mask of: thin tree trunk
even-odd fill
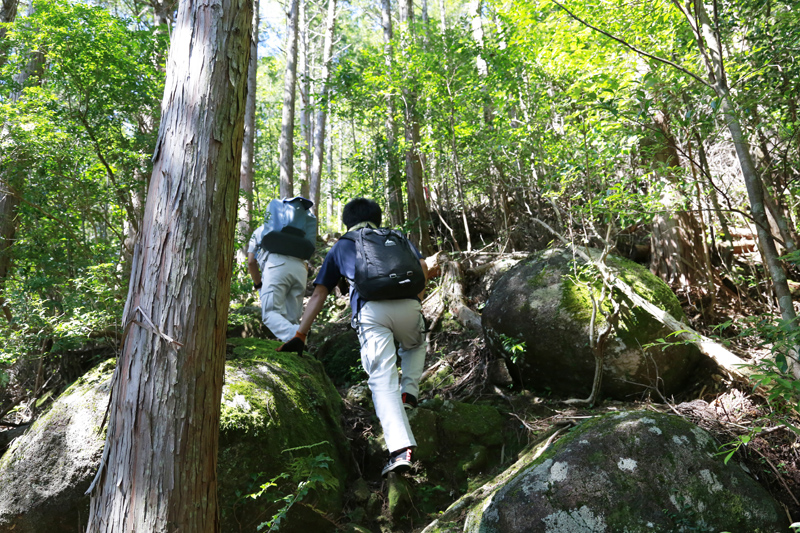
[[[297,179],[300,185],[300,195],[307,198],[310,194],[311,148],[312,125],[311,98],[311,60],[312,54],[309,48],[310,21],[308,19],[308,4],[307,0],[301,0],[299,22],[298,51],[299,55],[298,62],[302,59],[302,76],[298,85],[301,109],[299,121],[301,138],[300,143],[300,173]]]
[[[297,49],[299,18],[299,0],[291,0],[290,8],[287,17],[286,69],[284,79],[283,104],[281,131],[279,141],[280,185],[280,195],[285,198],[292,197],[294,188],[293,184],[294,166],[294,126],[295,104],[295,93],[297,66]]]
[[[416,106],[417,94],[412,90],[404,89],[405,105],[405,134],[408,147],[406,154],[406,178],[407,186],[409,219],[414,221],[414,229],[411,233],[412,239],[416,241],[423,255],[431,255],[433,248],[431,242],[429,230],[430,224],[430,216],[428,212],[425,197],[419,148],[420,140],[418,112]],[[404,27],[404,36],[411,41],[414,37],[412,32],[413,14],[413,0],[400,0],[400,20]]]
[[[256,123],[257,68],[258,62],[257,50],[259,41],[259,0],[253,0],[254,5],[250,51],[247,79],[247,96],[244,119],[244,131],[240,177],[240,192],[241,196],[239,204],[238,231],[243,244],[237,251],[237,262],[242,263],[246,260],[247,240],[251,230],[251,217],[253,208],[254,166]]]
[[[764,182],[763,192],[766,215],[769,223],[770,230],[773,236],[779,236],[781,242],[776,244],[776,249],[781,256],[785,251],[790,252],[797,250],[782,210],[772,197],[770,191]]]
[[[13,319],[12,313],[5,300],[5,284],[11,269],[13,257],[13,246],[15,239],[18,221],[17,216],[19,204],[19,192],[13,190],[12,183],[22,182],[23,178],[21,174],[13,178],[3,174],[0,178],[0,306],[7,321],[11,323]]]
[[[323,61],[317,107],[317,114],[315,122],[314,143],[314,153],[311,170],[310,187],[310,198],[314,203],[314,212],[318,216],[319,210],[320,192],[323,161],[325,152],[325,136],[327,121],[328,98],[330,77],[330,65],[332,57],[333,40],[335,33],[336,7],[336,0],[328,0],[328,7],[325,38],[323,48]]]
[[[725,73],[721,42],[704,4],[701,0],[686,0],[685,5],[680,5],[674,0],[690,24],[694,32],[699,52],[706,68],[709,82],[720,100],[720,108],[731,136],[742,171],[748,195],[752,216],[755,222],[763,261],[770,274],[782,317],[790,332],[795,332],[798,326],[786,275],[778,255],[774,239],[770,231],[765,206],[762,182],[753,163],[747,140],[744,134],[731,97]],[[800,364],[790,357],[788,359],[790,368],[795,378],[800,379]]]
[[[330,130],[328,135],[330,148],[327,152],[328,179],[327,181],[328,185],[327,210],[328,227],[334,228],[338,226],[338,216],[335,204],[335,194],[336,174],[334,170],[334,160],[333,156],[334,150],[334,131],[333,124],[330,122]]]
[[[387,91],[386,104],[387,108],[385,125],[386,135],[387,162],[386,167],[386,181],[387,201],[389,209],[389,217],[392,227],[402,227],[405,221],[404,208],[404,202],[402,192],[402,176],[397,158],[397,125],[395,121],[395,98],[391,91]],[[391,0],[382,0],[382,19],[384,46],[384,61],[386,69],[386,75],[392,88],[393,60],[393,32],[391,6]]]
[[[97,477],[89,490],[92,495],[87,533],[173,532],[215,533],[220,530],[216,475],[220,405],[225,355],[225,334],[229,304],[246,92],[252,25],[252,1],[210,0],[200,3],[181,1],[169,55],[161,122],[142,228],[135,252],[128,297],[123,315],[124,337],[112,387],[106,444]]]

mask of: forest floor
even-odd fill
[[[454,382],[447,387],[422,390],[420,401],[436,396],[461,402],[494,401],[511,406],[510,414],[520,420],[531,441],[565,419],[578,420],[618,409],[649,409],[681,416],[710,432],[715,437],[722,460],[739,460],[784,508],[791,524],[800,520],[800,436],[788,426],[800,429],[800,417],[797,410],[777,411],[776,402],[768,402],[765,392],[749,384],[732,382],[715,373],[707,380],[698,382],[680,398],[646,397],[630,402],[607,401],[590,409],[579,409],[565,404],[563,400],[544,396],[534,399],[541,408],[533,412],[523,406],[530,405],[529,391],[525,401],[515,402],[515,393],[493,386],[487,378],[488,361],[492,358],[479,331],[439,331],[431,335],[428,364],[436,363],[430,354],[448,354],[449,361],[458,361],[454,368]],[[719,334],[716,324],[745,316],[758,316],[762,313],[755,309],[717,309],[716,319],[709,321],[698,307],[700,300],[683,297],[682,304],[691,326],[705,335]],[[728,330],[727,348],[741,357],[744,363],[754,364],[769,353],[756,339],[732,328]],[[372,414],[351,406],[346,411],[348,433],[355,450],[364,449],[370,435],[363,431],[372,424],[366,419]],[[416,516],[415,523],[428,523],[435,517]],[[371,488],[377,493],[381,490],[380,481]],[[420,531],[424,526],[409,527],[408,531]],[[480,302],[472,301],[476,308]],[[522,406],[515,412],[515,405]]]

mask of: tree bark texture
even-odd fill
[[[2,0],[0,3],[0,24],[13,22],[16,17],[19,0]],[[0,40],[4,39],[7,31],[6,27],[0,25]],[[0,67],[5,63],[5,55],[0,55]]]
[[[11,269],[13,254],[13,244],[16,236],[18,207],[20,202],[16,192],[12,189],[12,182],[5,176],[0,176],[0,306],[6,319],[10,323],[13,318],[11,311],[6,305],[4,293],[6,279]]]
[[[283,108],[282,114],[281,131],[279,139],[280,189],[281,198],[293,197],[294,151],[295,88],[296,84],[299,13],[299,6],[300,0],[291,0],[290,9],[287,15],[286,67],[284,79]]]
[[[137,243],[123,321],[125,334],[112,387],[106,443],[101,465],[92,488],[88,533],[219,532],[216,474],[220,403],[225,354],[225,337],[230,292],[243,127],[252,20],[252,0],[183,0],[180,4],[169,55],[161,122],[141,233]]]
[[[0,42],[4,39],[8,29],[1,24],[8,23],[14,22],[17,12],[19,0],[0,0]],[[0,49],[0,68],[7,62],[7,55]]]
[[[310,180],[310,198],[314,203],[314,214],[319,216],[319,207],[322,169],[325,150],[325,135],[327,123],[327,116],[330,73],[330,67],[332,56],[333,41],[335,33],[336,7],[336,0],[328,0],[328,7],[326,21],[326,30],[324,39],[322,69],[317,105],[316,119],[314,125],[314,148]]]
[[[676,205],[681,197],[676,188],[677,179],[672,169],[680,166],[677,143],[671,131],[668,117],[662,113],[655,113],[655,129],[660,132],[657,142],[659,147],[655,154],[656,161],[665,169],[661,174],[665,180],[665,192],[662,198],[663,203],[674,210],[667,214],[654,216],[651,238],[651,270],[669,283],[678,283],[685,288],[695,285],[706,285],[711,276],[705,269],[707,263],[704,245],[704,239],[701,222],[684,206]]]

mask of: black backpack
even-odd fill
[[[355,242],[356,251],[355,276],[353,282],[361,298],[366,301],[404,299],[415,298],[424,290],[426,282],[420,261],[411,244],[403,234],[396,230],[383,228],[375,229],[366,227],[361,229],[349,232],[341,237]]]

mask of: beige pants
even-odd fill
[[[423,372],[426,353],[426,342],[420,301],[410,300],[367,301],[354,321],[361,345],[361,358],[362,364],[369,377],[368,381],[376,411],[382,427],[387,448],[391,452],[416,444],[402,401],[402,392],[419,397],[419,380]],[[397,371],[397,355],[401,358],[402,380]],[[395,351],[395,341],[399,346],[399,350]]]
[[[262,320],[269,330],[284,343],[293,338],[298,328],[303,309],[303,299],[306,290],[307,276],[306,262],[298,258],[269,252],[266,262],[262,266],[262,287],[260,291],[260,297],[262,309]]]

